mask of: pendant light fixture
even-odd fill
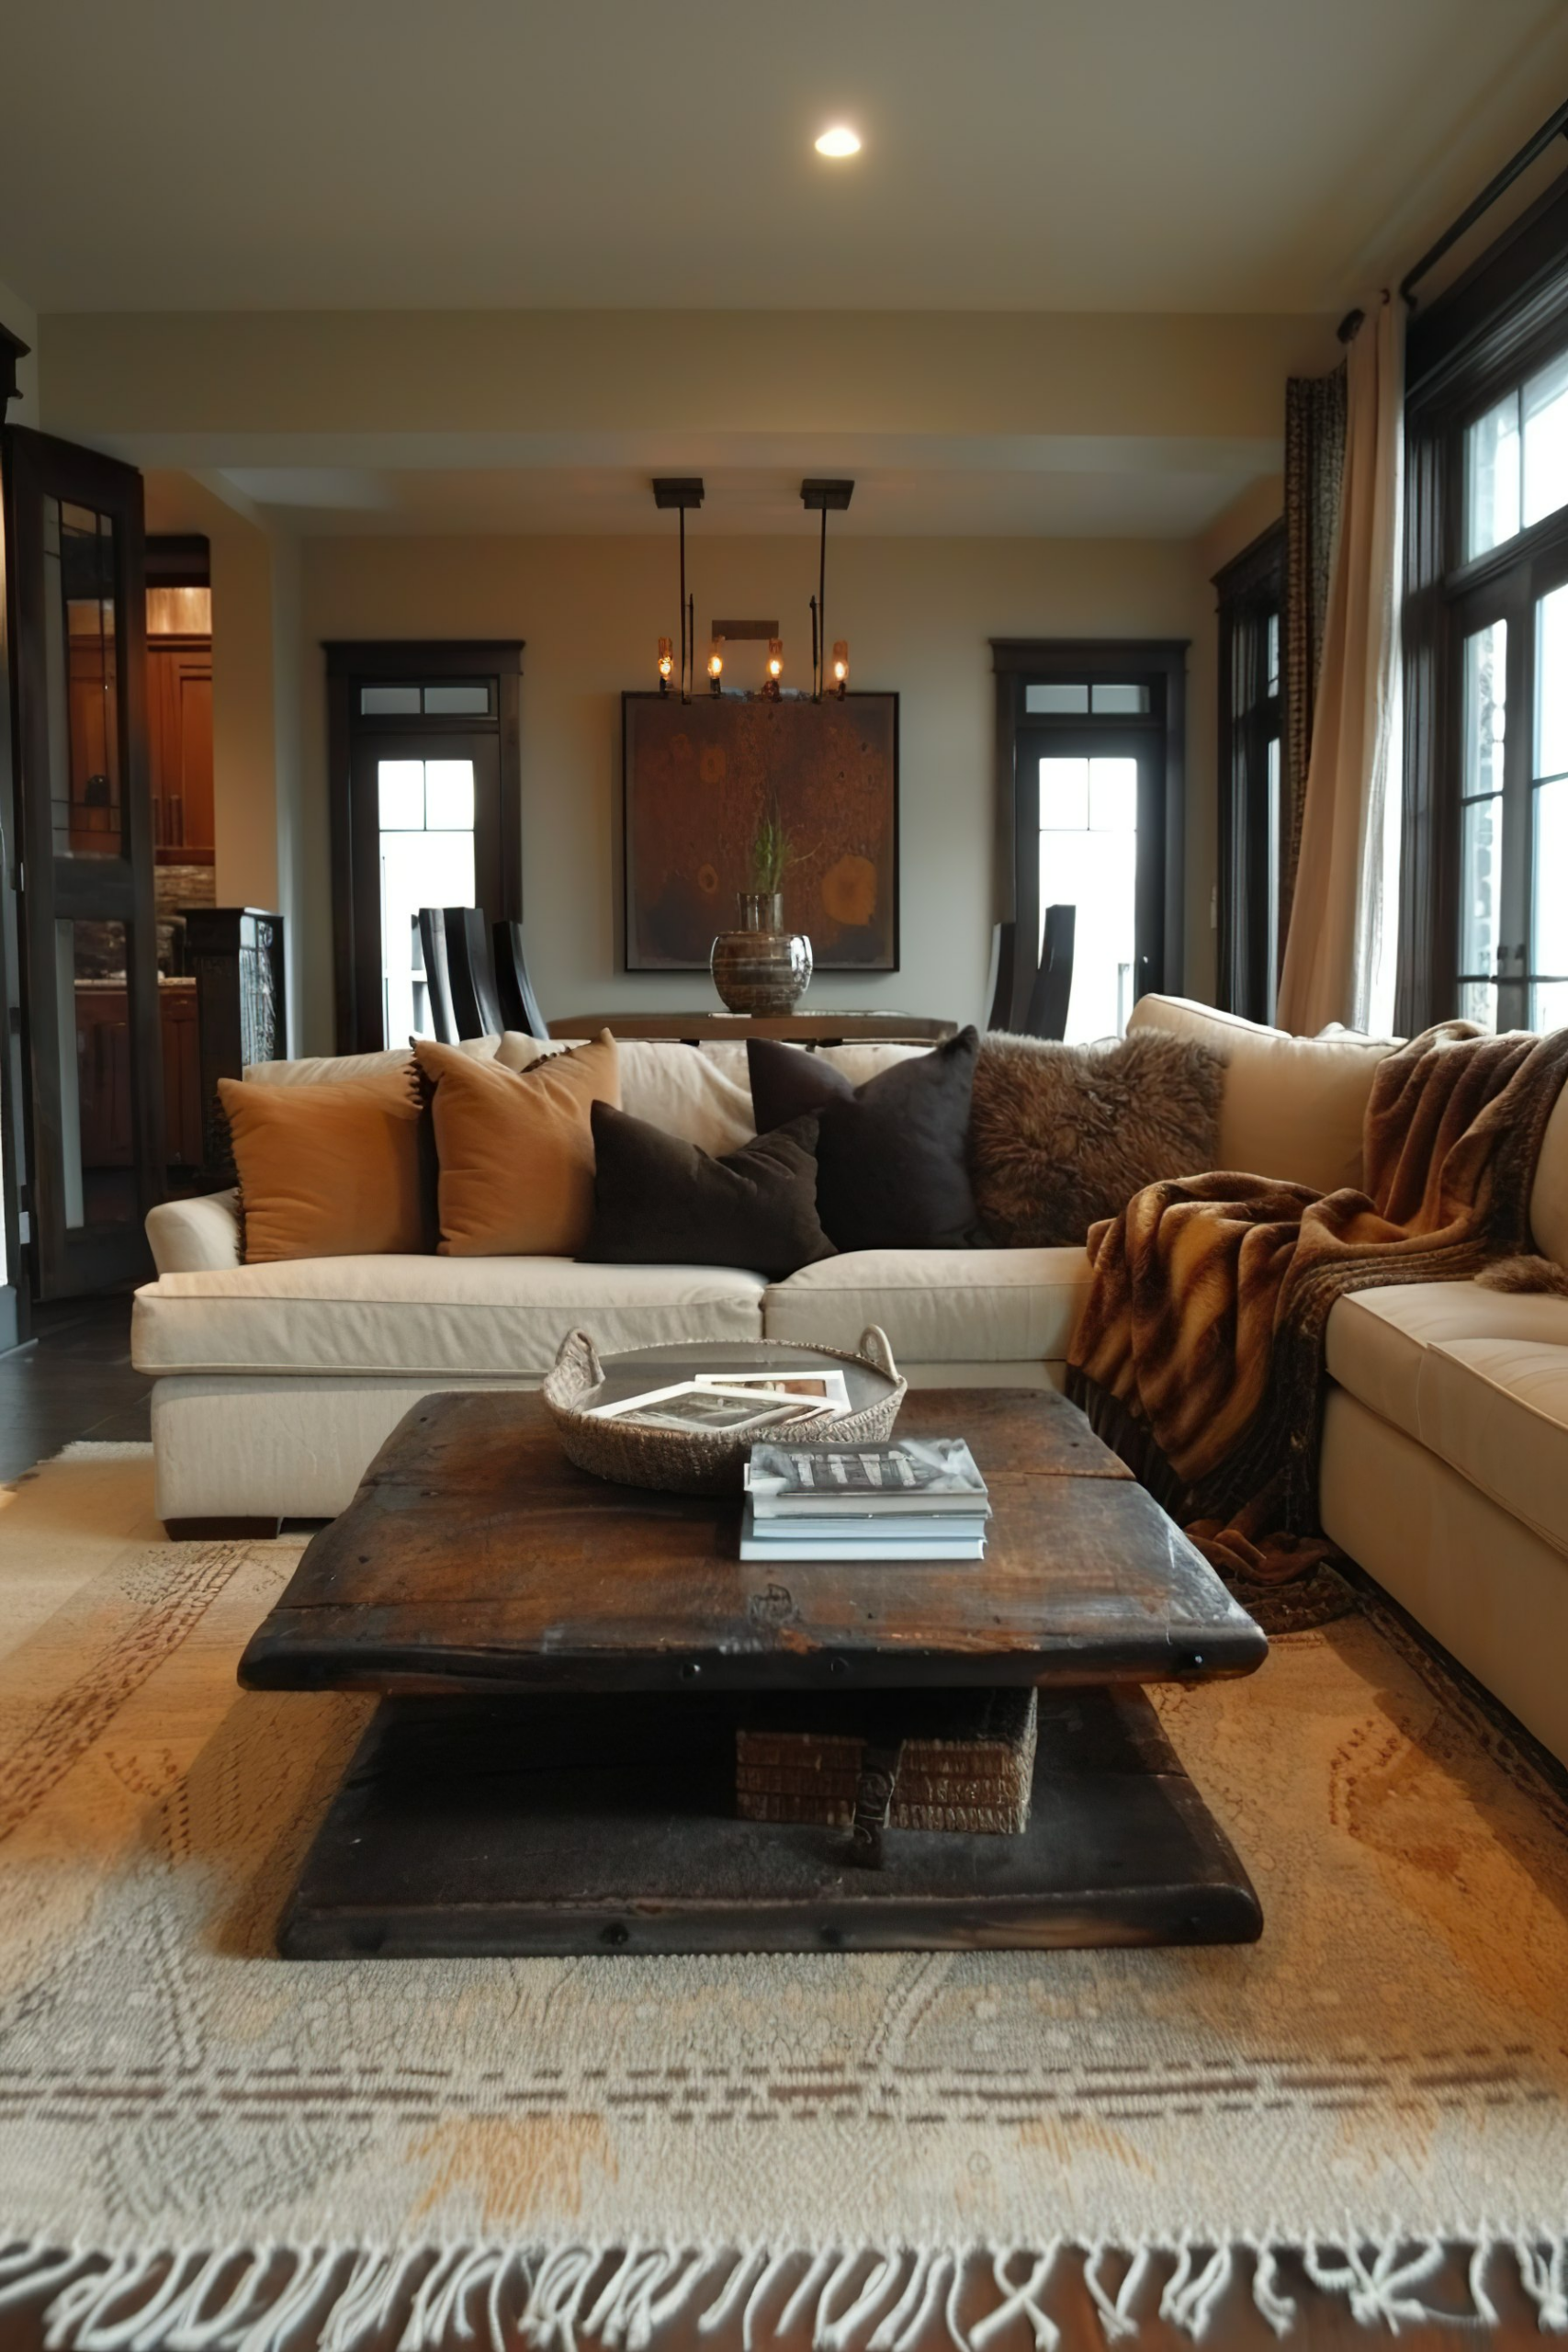
[[[828,514],[848,510],[855,485],[851,479],[805,479],[799,487],[802,506],[821,515],[818,591],[808,601],[811,616],[811,699],[818,703],[829,693],[841,700],[847,691],[850,668],[848,640],[829,640],[826,631],[826,555]],[[675,691],[683,704],[690,701],[695,687],[695,636],[694,598],[687,591],[685,560],[685,514],[703,504],[705,486],[700,477],[654,478],[652,485],[657,509],[678,512],[680,636],[678,656],[671,638],[658,638],[657,670],[660,695]],[[784,647],[774,624],[721,624],[712,639],[705,664],[710,695],[720,696],[725,665],[725,628],[735,636],[766,636],[769,649],[761,695],[774,702],[781,697]]]
[[[847,511],[855,487],[852,480],[806,479],[802,481],[800,494],[803,506],[808,511],[821,514],[818,593],[809,601],[812,618],[812,700],[823,699],[828,655],[825,611],[825,586],[828,513]],[[832,646],[834,691],[841,697],[846,689],[849,671],[847,640],[838,640]]]
[[[685,513],[701,507],[705,491],[701,478],[656,478],[652,484],[657,509],[675,509],[679,514],[680,648],[677,689],[682,702],[689,702],[694,679],[694,599],[687,595],[685,565]],[[659,639],[658,670],[660,694],[669,693],[674,666],[670,639]]]

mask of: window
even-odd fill
[[[1412,1030],[1456,1013],[1492,1028],[1542,1028],[1568,1023],[1568,190],[1547,196],[1411,328],[1408,366],[1404,867],[1402,892],[1400,1026]]]
[[[1285,535],[1282,524],[1269,530],[1217,575],[1219,638],[1218,976],[1221,1004],[1259,1023],[1273,1023],[1282,941],[1280,934],[1281,884],[1288,842],[1283,800],[1281,629],[1284,593]]]
[[[1045,944],[1048,911],[1056,905],[1076,910],[1075,940],[1065,1035],[1072,1043],[1121,1035],[1139,994],[1179,983],[1181,975],[1181,796],[1186,647],[1168,642],[993,640],[998,709],[998,775],[1016,913],[1002,930],[992,1026],[1023,1028]]]
[[[417,921],[421,908],[479,906],[493,920],[520,917],[518,710],[521,645],[437,643],[328,645],[333,868],[333,921],[338,1050],[366,1051],[435,1033]]]

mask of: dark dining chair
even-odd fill
[[[438,1043],[456,1044],[459,1036],[451,990],[444,910],[423,907],[418,910],[417,922],[428,1014]]]
[[[542,1042],[549,1042],[550,1032],[533,989],[526,966],[521,921],[497,921],[493,926],[495,978],[505,1025]]]
[[[1017,922],[1010,920],[998,924],[996,934],[996,979],[988,1027],[1050,1040],[1060,1040],[1065,1035],[1072,983],[1076,926],[1076,905],[1058,905],[1046,910],[1043,949],[1038,959],[1027,959],[1021,950]],[[1019,1005],[1027,986],[1027,998]]]
[[[443,910],[449,983],[458,1040],[499,1035],[505,1026],[496,982],[488,921],[482,910],[471,907],[450,907]]]
[[[1055,904],[1046,910],[1043,948],[1031,992],[1025,1020],[1024,1035],[1057,1042],[1065,1037],[1073,978],[1076,930],[1076,904]]]
[[[491,926],[482,909],[468,907],[420,910],[419,926],[425,964],[431,1016],[439,1041],[447,1043],[498,1035],[510,1028],[547,1043],[550,1034],[528,977],[520,922],[502,921]]]

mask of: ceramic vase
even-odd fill
[[[739,895],[740,928],[717,934],[711,949],[710,968],[716,990],[728,1011],[749,1014],[780,1014],[791,1012],[807,988],[813,971],[809,939],[784,929],[783,896],[776,892],[743,892]]]

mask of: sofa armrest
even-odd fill
[[[146,1219],[146,1228],[158,1275],[230,1269],[242,1263],[241,1237],[237,1190],[231,1189],[221,1193],[164,1203],[151,1209]]]

